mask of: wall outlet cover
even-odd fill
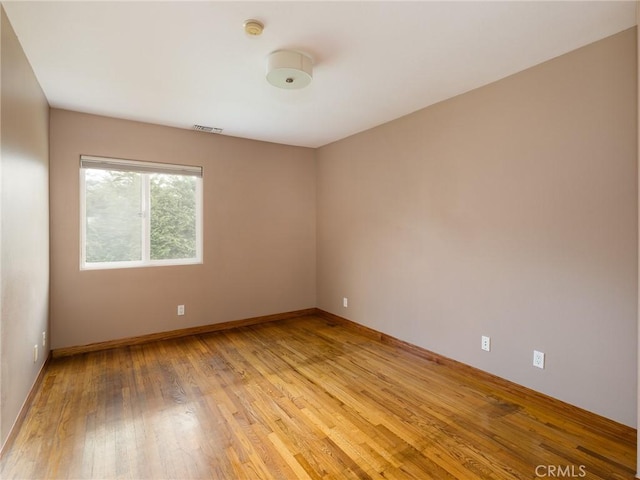
[[[544,369],[545,358],[545,354],[542,352],[535,350],[534,349],[533,358],[533,366],[537,367],[538,368]]]

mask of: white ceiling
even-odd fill
[[[548,2],[418,2],[340,2],[59,2],[2,2],[51,106],[184,128],[197,124],[223,128],[223,134],[287,144],[318,147],[494,81],[635,25],[635,2],[594,1]],[[310,86],[302,90],[279,90],[265,81],[265,57],[272,51],[284,48],[304,51],[314,59],[314,79]],[[244,20],[256,17],[266,25],[262,37],[249,37],[243,31]]]

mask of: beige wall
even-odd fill
[[[326,310],[632,426],[636,427],[637,335],[637,106],[636,34],[634,28],[492,84],[319,149],[318,156],[318,305]],[[533,349],[546,352],[546,370],[532,367]],[[492,337],[492,352],[480,349],[481,334]],[[342,308],[342,297],[349,297],[349,308]]]
[[[42,347],[42,332],[48,332],[49,271],[48,132],[48,104],[6,16],[1,6],[1,85],[0,216],[1,227],[0,242],[0,364],[0,445],[4,443],[49,351],[48,343]],[[33,346],[39,345],[39,360],[33,362]]]
[[[52,109],[51,114],[51,298],[52,347],[59,348],[308,308],[315,306],[315,159],[313,150],[254,141]],[[79,158],[82,154],[151,161],[200,165],[204,166],[204,264],[196,265],[91,271],[79,271]],[[183,318],[176,315],[177,304],[185,304],[186,314]]]

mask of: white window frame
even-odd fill
[[[119,159],[104,157],[81,155],[79,172],[80,180],[80,270],[116,269],[123,268],[137,268],[141,267],[203,264],[203,168],[199,166],[192,166]],[[130,171],[143,174],[142,179],[141,198],[143,205],[142,214],[145,220],[142,224],[141,234],[142,246],[142,260],[110,262],[86,262],[86,196],[85,169],[92,169]],[[196,254],[195,258],[150,260],[150,217],[149,213],[150,201],[149,195],[150,189],[149,174],[155,173],[192,176],[196,177]]]

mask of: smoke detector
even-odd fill
[[[261,35],[264,29],[264,25],[260,21],[253,19],[249,19],[244,22],[244,29],[247,34],[251,36],[257,36]]]
[[[267,68],[266,79],[273,86],[284,89],[298,89],[306,87],[311,83],[312,77],[312,61],[310,57],[302,53],[298,52],[283,50],[278,50],[270,54],[267,59]]]

